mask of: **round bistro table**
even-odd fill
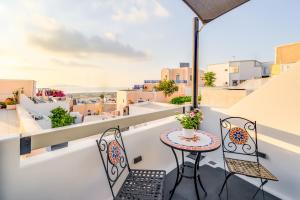
[[[199,168],[199,164],[201,156],[201,153],[206,152],[215,151],[220,147],[221,143],[219,137],[216,136],[210,133],[199,130],[196,131],[193,138],[185,138],[181,129],[174,130],[168,131],[160,134],[160,138],[161,142],[170,147],[175,157],[177,168],[176,182],[173,188],[170,192],[170,199],[172,198],[177,187],[180,183],[183,177],[193,179],[198,200],[200,199],[197,185],[197,181],[198,181],[202,189],[207,196],[207,193],[201,181]],[[192,167],[184,163],[184,152],[196,153],[197,154],[195,162],[193,167],[194,171],[193,176],[187,176],[184,172],[185,167]],[[181,167],[180,167],[177,155],[175,149],[181,151],[182,159],[182,163]]]

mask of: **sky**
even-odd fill
[[[164,67],[177,67],[180,62],[191,62],[192,48],[192,24],[195,14],[180,0],[37,0],[0,0],[0,79],[32,79],[37,81],[38,87],[42,87],[58,85],[70,85],[100,87],[130,87],[134,84],[141,84],[146,79],[160,79],[160,70]],[[262,61],[273,61],[275,46],[282,44],[300,41],[300,0],[252,0],[251,1],[206,25],[200,34],[199,53],[200,67],[205,68],[209,64],[226,62],[230,60],[255,59]]]

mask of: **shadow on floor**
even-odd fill
[[[198,189],[200,193],[200,198],[207,200],[246,200],[251,199],[257,188],[257,187],[242,179],[236,176],[231,177],[228,182],[228,199],[227,197],[226,186],[224,189],[221,197],[218,196],[221,186],[225,178],[224,170],[220,168],[215,168],[205,165],[200,167],[201,179],[206,190],[209,195],[205,196],[198,183]],[[177,188],[172,199],[173,200],[192,200],[197,199],[195,190],[194,185],[194,180],[184,178],[180,184]],[[169,199],[169,192],[173,187],[175,182],[176,176],[176,168],[167,175],[165,187],[165,200]],[[266,192],[265,193],[265,200],[278,200],[280,199]],[[255,200],[262,200],[263,196],[261,190],[256,196]],[[192,169],[187,168],[188,173],[192,173]]]

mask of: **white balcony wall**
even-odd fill
[[[71,142],[68,148],[32,157],[26,160],[20,161],[19,154],[19,136],[12,136],[0,139],[0,158],[1,162],[0,181],[0,200],[41,200],[54,200],[58,199],[65,200],[79,200],[83,199],[92,200],[101,199],[105,200],[111,197],[105,174],[95,142],[95,136],[81,141]],[[266,124],[261,124],[258,120],[259,150],[268,155],[267,159],[260,159],[261,163],[269,169],[274,175],[278,177],[279,182],[270,182],[265,186],[265,190],[284,200],[296,200],[300,195],[299,185],[300,175],[298,172],[300,167],[300,152],[299,148],[300,138],[294,134],[267,126]],[[129,131],[123,133],[130,163],[133,168],[167,169],[169,171],[175,167],[175,161],[170,149],[163,145],[159,139],[159,134],[164,131],[180,126],[172,117],[168,119]],[[218,110],[207,107],[203,107],[204,115],[204,120],[201,125],[201,129],[220,135],[219,124],[219,118],[223,118],[227,116],[224,110]],[[216,167],[223,167],[223,163],[221,149],[206,154],[206,157],[201,164],[207,163],[211,160],[217,162]],[[140,155],[143,157],[143,161],[134,166],[132,159]],[[258,186],[259,180],[249,178],[241,177]]]
[[[102,200],[111,199],[111,195],[106,177],[95,140],[94,136],[83,141],[73,142],[68,148],[46,153],[20,161],[19,152],[19,137],[18,135],[0,139],[0,158],[1,162],[0,179],[0,200],[7,200],[80,200],[84,199],[89,200]],[[168,171],[176,166],[170,149],[163,145],[159,139],[159,133],[179,126],[172,116],[163,121],[130,131],[123,133],[124,141],[132,169],[133,168],[168,169]],[[143,161],[135,165],[133,163],[133,158],[140,155],[142,155]]]
[[[17,105],[17,114],[19,119],[20,129],[20,133],[25,134],[33,132],[37,132],[42,131],[42,127],[38,124],[38,122],[34,120],[28,112],[28,111],[24,109],[21,105]]]
[[[300,165],[300,137],[296,136],[292,133],[269,127],[257,120],[258,142],[258,147],[260,152],[267,154],[267,159],[260,158],[260,162],[278,178],[279,182],[269,181],[264,187],[265,190],[278,197],[285,200],[295,200],[299,199],[300,193],[299,187],[300,181],[300,175],[299,171]],[[215,109],[208,107],[202,107],[204,114],[204,120],[201,126],[202,129],[212,133],[220,134],[219,119],[227,117],[228,110]],[[218,151],[210,152],[206,161],[212,160],[216,162],[218,167],[223,167],[222,153],[221,148]],[[258,186],[260,184],[260,180],[251,178],[247,178],[244,176],[239,176],[242,178]],[[235,156],[234,157],[245,159],[245,157]]]

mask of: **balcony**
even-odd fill
[[[134,85],[133,88],[135,90],[144,89],[144,85]]]
[[[62,142],[69,141],[69,147],[51,152],[47,152],[20,160],[20,135],[12,135],[0,138],[1,172],[1,188],[0,199],[7,200],[25,199],[36,200],[44,199],[81,200],[111,199],[111,195],[104,169],[101,162],[95,140],[99,137],[98,133],[109,127],[118,125],[122,127],[131,126],[148,121],[147,125],[123,132],[124,141],[129,159],[130,164],[132,168],[149,169],[164,169],[168,172],[166,187],[166,200],[170,188],[174,183],[176,165],[171,150],[160,142],[159,134],[167,130],[179,127],[178,123],[172,115],[183,108],[179,107],[156,112],[97,122],[90,122],[83,125],[75,125],[65,128],[60,128],[31,134],[31,150],[38,149]],[[259,143],[260,151],[267,155],[267,159],[261,159],[262,163],[279,178],[279,182],[267,184],[264,188],[266,192],[266,199],[297,199],[300,191],[296,189],[299,182],[300,176],[298,172],[299,162],[299,151],[286,145],[279,148],[277,135],[280,131],[260,125],[257,130],[262,130]],[[201,175],[204,186],[208,192],[206,199],[219,199],[216,194],[220,189],[224,176],[222,154],[219,150],[204,154],[205,158],[201,160],[200,165]],[[236,176],[229,183],[229,199],[248,199],[253,193],[260,181]],[[200,129],[219,135],[218,121],[220,117],[226,117],[226,114],[219,110],[207,107],[202,107],[205,117]],[[192,181],[185,178],[176,191],[173,199],[196,199]],[[143,160],[135,165],[133,159],[141,155]],[[227,192],[223,192],[221,199],[226,199]],[[286,143],[293,143],[290,139],[286,139]],[[262,199],[261,192],[256,199]],[[204,193],[200,193],[200,197],[204,198]],[[192,161],[189,157],[185,161]],[[267,135],[274,133],[272,137]]]
[[[146,84],[153,83],[151,84],[159,83],[161,81],[159,80],[144,80],[144,83]]]
[[[25,135],[15,134],[0,134],[0,158],[1,162],[0,179],[0,200],[83,200],[107,200],[112,198],[104,170],[95,141],[106,128],[119,126],[124,129],[123,135],[130,164],[132,168],[149,169],[163,169],[167,171],[167,179],[165,185],[165,198],[168,199],[169,191],[174,183],[176,165],[171,150],[160,142],[159,134],[168,130],[181,127],[174,117],[175,113],[186,111],[182,107],[178,107],[141,114],[128,116],[102,121],[96,121],[61,128],[45,130],[36,130]],[[261,159],[261,163],[276,175],[280,181],[267,184],[264,188],[266,192],[265,199],[272,200],[278,199],[291,200],[299,199],[300,165],[299,96],[300,86],[299,82],[300,68],[295,67],[289,71],[275,78],[257,91],[246,97],[242,102],[238,102],[229,110],[202,106],[205,118],[201,125],[201,129],[212,133],[220,137],[219,119],[227,117],[231,112],[241,116],[246,116],[258,121],[259,136],[258,140]],[[224,179],[224,167],[221,149],[205,154],[200,163],[201,178],[209,195],[200,194],[201,198],[210,200],[215,199],[249,199],[260,182],[253,179],[235,176],[229,181],[227,190],[218,198],[217,194]],[[247,0],[199,1],[184,0],[201,20],[203,24],[207,24],[233,9],[247,2]],[[172,199],[181,200],[190,200],[195,199],[195,193],[192,183],[185,178]],[[199,19],[195,17],[193,35],[193,68],[195,77],[198,66],[198,43],[199,35],[203,27],[199,28]],[[40,151],[52,145],[60,144],[68,141],[69,147],[50,152]],[[194,156],[185,154],[185,162],[192,162]],[[145,83],[158,83],[158,80],[145,80]],[[142,157],[141,161],[135,164],[133,160],[137,157]],[[187,83],[187,80],[179,80],[175,83]],[[262,199],[261,191],[255,199]],[[93,46],[86,52],[95,52]],[[45,106],[47,103],[40,103],[34,106]],[[197,84],[197,78],[194,78],[193,85]],[[26,121],[20,121],[21,124],[26,126]],[[220,98],[224,101],[228,101],[227,98]],[[196,91],[193,97],[197,97]],[[28,105],[33,103],[26,101]],[[216,95],[215,99],[221,97]]]
[[[176,80],[175,82],[178,84],[184,83],[185,84],[189,81],[186,80]]]

